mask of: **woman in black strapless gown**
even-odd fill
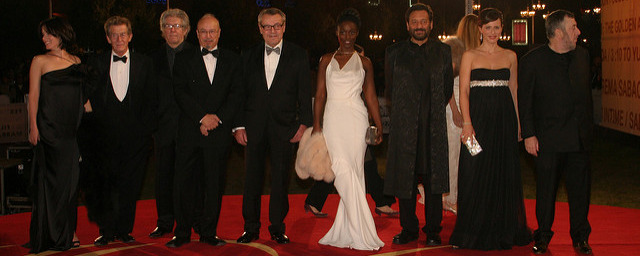
[[[29,141],[35,146],[36,184],[30,230],[30,252],[36,253],[48,250],[66,250],[74,246],[74,233],[76,228],[77,208],[77,190],[79,171],[79,152],[76,136],[77,130],[83,111],[83,86],[85,73],[78,57],[67,52],[75,37],[73,30],[67,22],[57,18],[42,21],[40,28],[43,42],[48,52],[34,57],[31,67],[30,76],[29,115],[30,124]]]
[[[456,247],[472,249],[489,250],[509,249],[514,245],[527,245],[531,240],[530,230],[526,227],[526,216],[524,208],[519,157],[517,112],[514,104],[517,88],[517,58],[514,52],[501,48],[497,44],[502,28],[502,15],[497,9],[484,9],[480,14],[480,29],[484,40],[481,46],[464,54],[462,61],[460,75],[460,103],[464,121],[461,138],[463,142],[474,135],[484,151],[472,157],[465,145],[461,145],[458,182],[458,214],[455,228],[449,242]]]

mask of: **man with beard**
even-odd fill
[[[564,171],[570,211],[570,233],[575,250],[582,254],[592,254],[588,241],[591,228],[587,218],[590,200],[590,153],[593,130],[592,98],[589,80],[589,57],[587,49],[575,46],[580,32],[573,14],[564,10],[557,10],[547,17],[545,24],[549,44],[541,46],[531,51],[521,59],[519,72],[518,105],[520,116],[521,132],[527,152],[535,156],[537,180],[536,197],[536,215],[539,229],[534,232],[535,243],[533,249],[534,254],[546,254],[548,245],[553,235],[551,228],[553,223],[559,173]]]
[[[387,95],[391,101],[390,126],[388,158],[384,192],[399,198],[400,223],[403,231],[393,238],[393,244],[405,244],[418,239],[419,229],[419,222],[416,215],[416,198],[418,181],[421,180],[425,190],[425,225],[422,230],[427,234],[427,245],[441,245],[440,235],[442,216],[442,194],[448,192],[449,187],[448,176],[448,150],[446,120],[446,107],[453,91],[453,76],[450,47],[434,38],[428,38],[432,28],[433,13],[429,5],[415,4],[406,11],[405,17],[410,39],[395,44],[387,48],[385,68]]]

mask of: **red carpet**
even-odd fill
[[[304,213],[303,206],[305,195],[290,195],[291,209],[286,220],[287,234],[291,239],[291,244],[280,245],[270,240],[267,229],[268,223],[268,196],[263,197],[261,239],[252,244],[236,244],[235,241],[242,232],[243,222],[241,214],[241,196],[224,196],[218,235],[230,243],[221,247],[215,247],[197,242],[197,235],[193,236],[194,241],[178,249],[170,249],[164,246],[170,237],[151,239],[146,236],[155,226],[155,202],[151,200],[139,201],[134,232],[131,234],[138,240],[132,244],[114,243],[98,248],[92,245],[98,234],[97,226],[88,222],[85,207],[79,208],[78,233],[82,246],[65,252],[46,252],[42,255],[217,255],[459,255],[532,255],[531,246],[515,247],[511,250],[486,252],[469,250],[455,250],[447,245],[439,247],[424,247],[425,237],[422,233],[417,243],[400,246],[391,244],[392,237],[400,231],[399,219],[374,216],[379,236],[386,244],[381,250],[365,252],[319,245],[316,242],[327,232],[333,221],[339,197],[331,194],[324,209],[331,215],[327,218],[316,218]],[[640,210],[615,207],[592,205],[589,217],[593,230],[589,240],[595,255],[640,255]],[[28,241],[28,225],[31,213],[0,216],[0,255],[27,255],[28,250],[20,246]],[[574,255],[569,234],[568,204],[558,202],[554,227],[555,235],[550,246],[551,256]],[[443,223],[444,229],[441,234],[446,244],[454,226],[455,216],[446,213]],[[533,230],[537,227],[534,212],[535,200],[525,200],[529,225]],[[374,203],[369,199],[372,209]],[[423,216],[421,210],[418,215]]]

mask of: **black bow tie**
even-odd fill
[[[202,48],[202,55],[204,56],[208,54],[211,54],[213,57],[218,58],[219,54],[219,50],[217,49],[216,49],[209,51],[208,49],[204,48]]]
[[[277,53],[276,54],[280,55],[281,50],[280,47],[270,48],[272,47],[266,46],[266,51],[267,55],[269,55],[273,52]]]
[[[113,62],[122,61],[124,63],[128,62],[127,61],[127,56],[124,56],[120,57],[116,55],[113,55]]]

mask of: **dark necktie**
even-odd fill
[[[219,50],[217,49],[210,51],[208,49],[204,48],[202,48],[202,55],[204,56],[208,54],[211,54],[213,57],[218,58],[219,54]]]
[[[128,62],[127,61],[127,56],[124,56],[120,57],[116,55],[113,55],[113,62],[122,61],[124,63]]]
[[[273,52],[277,53],[276,54],[280,55],[280,51],[281,51],[280,47],[270,48],[272,47],[266,46],[266,51],[267,55],[269,55]]]

